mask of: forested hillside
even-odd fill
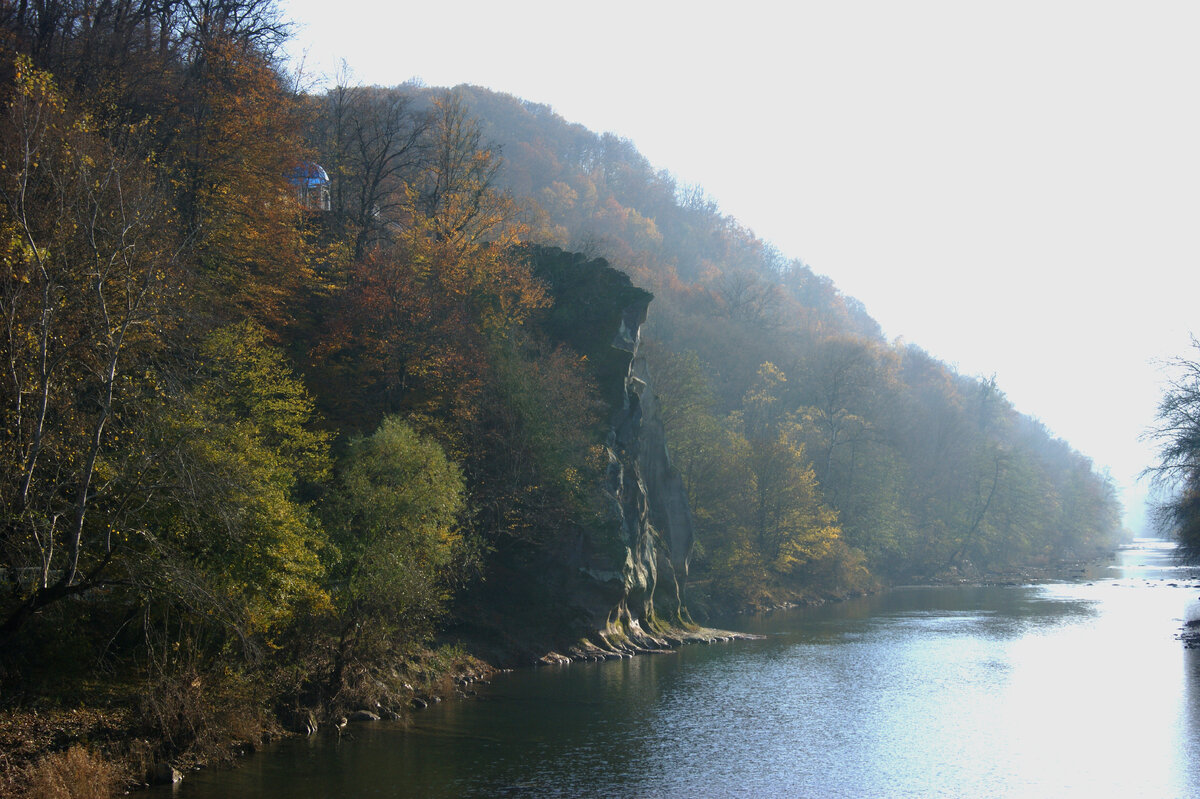
[[[867,573],[886,580],[911,580],[949,573],[971,575],[1086,555],[1112,545],[1118,533],[1118,507],[1112,486],[1085,458],[1013,408],[993,380],[959,375],[912,343],[887,342],[863,306],[799,260],[788,259],[737,221],[721,214],[715,201],[650,165],[628,141],[567,123],[548,108],[476,87],[457,87],[454,93],[479,121],[482,135],[505,155],[495,183],[522,199],[532,238],[607,259],[656,294],[647,329],[647,359],[661,400],[673,459],[683,473],[698,525],[695,570],[716,602],[770,602],[772,594],[835,592],[869,584]],[[400,87],[389,94],[420,106],[439,92]],[[389,96],[373,89],[361,98]]]
[[[547,109],[480,89],[337,87],[314,95],[297,91],[280,69],[282,23],[268,0],[120,0],[104,4],[14,3],[0,7],[0,347],[5,375],[0,383],[0,684],[7,717],[34,724],[37,707],[107,707],[105,751],[142,766],[252,740],[276,718],[302,729],[359,706],[397,713],[467,657],[459,641],[516,660],[585,638],[599,652],[662,642],[692,626],[689,607],[720,611],[857,592],[895,581],[981,573],[1088,555],[1113,543],[1118,515],[1111,485],[1084,458],[1012,408],[994,382],[959,375],[913,345],[886,342],[866,310],[804,264],[781,256],[703,195],[650,167],[628,142],[568,124]]]

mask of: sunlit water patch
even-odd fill
[[[232,772],[193,774],[175,794],[182,797],[343,797],[348,796],[513,797],[947,797],[1104,796],[1200,797],[1200,652],[1183,650],[1173,635],[1200,592],[1172,562],[1170,547],[1151,543],[1121,552],[1113,577],[1037,586],[912,588],[824,607],[738,620],[743,628],[766,635],[765,640],[686,648],[674,654],[503,675],[475,701],[443,704],[417,714],[408,726],[382,724],[354,728],[350,737],[289,741]]]

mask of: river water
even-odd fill
[[[734,628],[767,636],[762,640],[686,646],[676,653],[601,663],[526,670],[500,675],[473,700],[442,703],[414,715],[410,722],[351,726],[345,735],[286,741],[245,760],[234,772],[195,772],[173,791],[163,789],[156,795],[206,799],[214,797],[807,797],[1200,797],[1200,650],[1187,650],[1174,638],[1184,617],[1200,613],[1200,572],[1175,567],[1165,542],[1139,541],[1110,565],[1095,568],[1075,581],[1029,586],[903,588],[854,601],[737,619]]]

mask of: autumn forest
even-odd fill
[[[0,701],[13,719],[71,711],[74,734],[126,766],[104,779],[135,784],[154,763],[208,758],[366,706],[403,712],[447,677],[492,665],[521,665],[584,640],[601,649],[640,634],[666,640],[737,611],[840,598],[903,582],[974,580],[1093,557],[1112,548],[1120,533],[1114,486],[1084,457],[1012,406],[994,380],[960,374],[911,342],[888,341],[865,308],[803,262],[778,252],[704,194],[645,161],[629,141],[566,122],[551,109],[477,87],[298,86],[278,52],[287,27],[269,0],[21,0],[0,5],[0,442]],[[613,512],[614,419],[628,409],[632,384],[645,385],[645,425],[652,409],[689,510],[687,546],[661,536],[652,496],[646,524],[656,551],[638,554]],[[42,748],[12,747],[1,791],[18,791]],[[632,307],[646,312],[628,353],[612,346]],[[653,579],[637,582],[622,565],[641,558]]]

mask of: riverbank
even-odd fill
[[[103,799],[155,785],[182,781],[191,771],[234,767],[239,759],[280,738],[332,732],[357,723],[401,719],[439,703],[475,697],[475,685],[488,682],[501,669],[466,653],[460,646],[429,651],[393,669],[389,675],[363,675],[357,695],[325,708],[267,710],[245,697],[240,703],[207,696],[212,707],[203,718],[190,719],[193,734],[190,743],[182,748],[168,736],[154,734],[147,718],[147,691],[133,684],[76,689],[71,698],[33,697],[0,711],[0,799]],[[663,626],[650,634],[635,624],[630,628],[615,628],[547,653],[527,666],[550,666],[670,653],[685,645],[706,645],[761,637],[752,634],[698,627]]]
[[[363,675],[358,694],[328,708],[264,710],[248,700],[222,703],[204,719],[192,745],[180,748],[173,741],[150,734],[145,718],[144,693],[132,685],[123,690],[109,686],[93,694],[77,693],[70,701],[33,700],[0,713],[0,798],[27,796],[30,784],[47,784],[48,773],[66,774],[62,782],[112,788],[109,793],[91,793],[99,798],[123,790],[182,777],[194,769],[223,767],[281,737],[328,731],[358,720],[397,719],[439,702],[474,696],[473,684],[490,679],[496,667],[468,655],[469,646],[430,652],[383,675]],[[636,626],[614,628],[570,644],[544,650],[541,657],[526,660],[521,664],[549,666],[670,653],[687,644],[702,645],[760,638],[752,634],[702,627],[663,626],[650,633]],[[1103,561],[1089,561],[1003,574],[944,576],[930,585],[1008,585],[1067,579],[1086,580]],[[853,597],[847,596],[807,597],[779,604],[778,608],[820,605]],[[50,798],[78,793],[41,793]]]
[[[1185,623],[1178,637],[1185,649],[1200,649],[1200,620],[1192,620]]]
[[[689,644],[707,645],[738,640],[755,640],[762,637],[753,634],[721,630],[697,626],[688,628],[672,626],[652,633],[646,633],[639,628],[631,632],[623,631],[618,634],[611,631],[599,633],[595,636],[601,643],[585,638],[568,649],[566,655],[552,650],[538,660],[536,665],[564,665],[573,662],[594,662],[633,657],[639,655],[668,654],[681,646]]]
[[[72,687],[69,692],[51,696],[6,697],[7,705],[0,713],[0,799],[104,799],[158,784],[179,783],[188,773],[202,769],[231,767],[241,758],[278,739],[340,729],[351,723],[385,719],[396,720],[436,703],[473,695],[472,685],[490,679],[497,669],[457,649],[430,650],[392,668],[388,675],[364,675],[355,694],[322,708],[268,708],[269,702],[247,685],[232,686],[215,675],[197,676],[164,692],[161,684],[117,682]]]
[[[195,774],[174,795],[181,799],[386,795],[398,799],[451,799],[458,796],[764,796],[1101,795],[1187,796],[1198,778],[1196,708],[1190,701],[1200,686],[1200,662],[1174,639],[1182,606],[1197,595],[1190,574],[1131,552],[1104,580],[1073,579],[1022,587],[957,585],[902,588],[845,602],[736,619],[725,626],[767,636],[760,641],[682,647],[675,654],[515,670],[478,689],[479,701],[441,703],[413,716],[407,724],[380,723],[283,743],[227,772]]]
[[[1103,571],[1117,559],[1117,551],[1111,551],[1089,557],[1058,561],[1042,565],[1029,565],[1003,570],[983,570],[975,568],[969,563],[960,568],[951,567],[912,584],[918,585],[956,585],[1001,586],[1030,585],[1049,582],[1096,579],[1103,577]]]

